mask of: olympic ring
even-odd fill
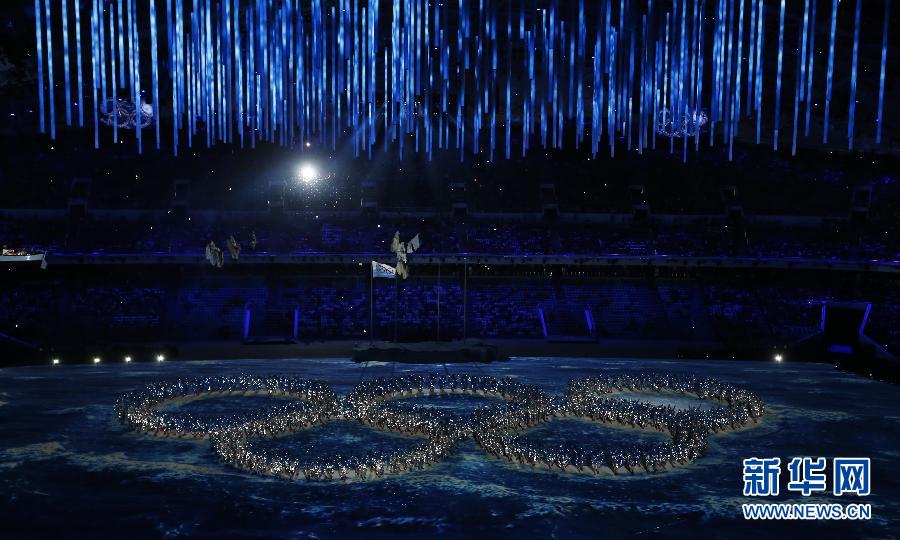
[[[213,451],[226,464],[249,472],[292,479],[323,480],[360,480],[422,469],[448,456],[463,439],[473,438],[489,455],[524,465],[597,474],[627,472],[657,472],[692,462],[703,454],[710,434],[738,429],[754,424],[765,414],[765,403],[749,390],[710,379],[662,374],[603,376],[574,380],[564,395],[550,398],[539,387],[504,378],[459,375],[417,375],[360,382],[342,401],[326,383],[295,378],[245,376],[208,378],[152,384],[143,389],[121,396],[116,405],[117,417],[126,428],[156,436],[210,438]],[[278,436],[337,420],[352,421],[380,430],[422,437],[426,440],[404,451],[333,457],[306,464],[293,457],[258,447],[252,439]],[[570,445],[557,449],[529,443],[517,434],[553,418],[576,417],[595,422],[667,433],[672,441],[649,445],[599,449]],[[159,412],[164,407],[188,400],[235,395],[266,395],[296,400],[252,413],[208,420],[192,416],[176,417]],[[481,407],[468,416],[440,412],[430,408],[392,402],[403,398],[450,394],[464,394],[502,399],[502,403]],[[609,398],[611,394],[625,391],[679,395],[719,403],[719,407],[679,409],[630,400]]]
[[[669,434],[673,441],[652,445],[637,445],[629,449],[608,448],[600,450],[576,445],[562,449],[530,444],[509,432],[522,430],[483,430],[476,435],[479,444],[491,455],[534,467],[543,465],[550,469],[589,471],[597,475],[607,470],[615,475],[622,468],[633,474],[641,468],[646,472],[654,472],[678,465],[684,465],[698,458],[705,450],[708,433],[731,429],[738,429],[758,420],[764,413],[764,405],[759,398],[743,389],[708,379],[650,374],[651,375],[586,378],[574,381],[565,395],[546,410],[547,416],[581,418],[600,423],[642,429],[651,429]],[[667,393],[692,396],[702,400],[718,401],[726,406],[708,410],[697,408],[678,410],[670,406],[657,406],[632,400],[612,399],[600,397],[622,391]]]
[[[221,377],[181,380],[170,383],[158,383],[149,385],[141,390],[124,395],[117,401],[116,412],[120,423],[132,430],[163,437],[179,437],[201,439],[236,425],[252,426],[254,430],[264,430],[267,418],[302,413],[310,423],[320,423],[336,413],[338,405],[337,396],[329,386],[318,382],[295,378],[277,377],[260,377],[241,375],[236,377]],[[279,405],[252,413],[209,420],[188,415],[182,418],[176,418],[159,411],[165,407],[189,401],[226,396],[265,396],[290,398],[301,402]]]

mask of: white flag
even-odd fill
[[[407,243],[407,253],[413,253],[419,250],[420,244],[419,234],[417,234]]]
[[[396,269],[387,264],[376,262],[378,261],[371,261],[372,275],[373,278],[379,278],[396,279]]]

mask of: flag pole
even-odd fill
[[[467,337],[467,278],[468,274],[467,269],[467,259],[464,259],[464,276],[463,299],[463,339],[465,340]]]
[[[394,321],[394,343],[398,342],[398,316],[399,294],[399,283],[400,277],[395,275],[395,298]]]
[[[369,272],[370,278],[370,342],[373,342],[375,338],[374,327],[374,264],[370,264]]]
[[[437,326],[436,331],[437,341],[440,341],[440,317],[441,295],[441,264],[439,260],[438,262],[437,290]]]

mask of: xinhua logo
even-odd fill
[[[786,502],[741,504],[744,518],[750,520],[871,520],[871,503],[853,503],[844,504],[819,502],[811,503],[795,500]],[[866,457],[837,457],[832,459],[831,478],[832,493],[836,496],[850,495],[867,496],[871,493],[871,460]],[[827,457],[793,457],[786,465],[789,478],[785,485],[787,491],[798,493],[804,497],[827,492],[829,483]],[[743,460],[743,495],[750,497],[766,497],[779,495],[782,459],[778,457],[761,458],[754,457]]]
[[[871,493],[871,460],[866,457],[835,457],[832,462],[832,493],[836,496],[848,495],[867,496]],[[781,470],[781,457],[764,458],[752,457],[743,460],[743,496],[762,497],[779,495]],[[805,497],[813,494],[826,492],[828,484],[827,471],[827,459],[823,457],[794,457],[787,464],[789,479],[786,485],[787,491],[799,493]]]

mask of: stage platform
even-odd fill
[[[376,342],[357,344],[353,349],[353,362],[394,362],[416,364],[436,364],[469,363],[475,362],[484,363],[509,360],[509,356],[500,353],[496,345],[490,344],[477,340],[459,340],[461,341],[438,342],[431,341],[410,343]]]

